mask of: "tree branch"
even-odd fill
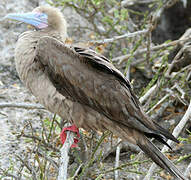
[[[149,30],[148,29],[145,29],[131,33],[127,33],[119,36],[115,36],[112,38],[100,40],[93,41],[89,41],[89,43],[97,44],[97,45],[101,44],[110,43],[114,41],[126,38],[134,37],[139,35],[148,33]]]
[[[20,103],[6,102],[8,103],[4,102],[6,103],[0,103],[0,108],[4,108],[11,107],[16,108],[31,109],[45,109],[42,105],[38,104],[26,103]]]
[[[67,180],[67,173],[69,158],[68,154],[71,146],[73,144],[74,140],[73,141],[74,137],[74,133],[70,131],[67,131],[66,133],[67,135],[66,140],[60,151],[61,151],[60,163],[59,172],[57,179],[58,180]],[[68,124],[67,122],[65,126],[69,126],[69,122]]]

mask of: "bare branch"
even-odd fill
[[[174,130],[172,134],[176,137],[178,137],[182,130],[183,129],[190,118],[191,116],[191,101],[190,99],[190,103],[188,108],[185,114],[179,123]],[[157,167],[158,166],[154,163],[153,163],[150,168],[147,174],[144,179],[145,180],[151,179],[151,177],[154,171]],[[168,148],[169,147],[165,146],[162,148],[162,152],[164,152],[168,150]],[[167,142],[171,147],[173,143],[173,142],[174,141],[168,140]]]
[[[11,103],[7,102],[9,103],[4,102],[6,103],[0,103],[0,108],[5,108],[9,107],[16,108],[31,109],[45,109],[42,105],[38,104],[24,103],[17,103],[9,102]]]
[[[0,175],[13,178],[16,180],[19,180],[19,178],[15,175],[8,172],[7,171],[0,168],[0,172],[1,170]]]
[[[32,152],[35,153],[36,153],[40,156],[44,158],[52,164],[56,170],[58,170],[58,166],[57,162],[56,162],[45,154],[45,153],[40,152],[37,150]]]
[[[57,152],[60,151],[58,149],[51,144],[50,144],[46,142],[40,138],[35,136],[29,135],[23,133],[19,136],[21,136],[33,139],[33,140],[37,140],[42,143],[42,144],[45,148],[49,148]]]
[[[158,102],[158,103],[153,106],[148,112],[147,110],[147,114],[148,114],[152,111],[160,104],[168,98],[171,94],[167,94],[159,101]]]
[[[189,178],[191,170],[191,163],[190,163],[187,168],[184,174],[185,176]]]
[[[68,154],[71,146],[73,144],[74,140],[73,141],[74,137],[74,133],[70,131],[65,132],[67,133],[66,141],[65,142],[60,151],[61,151],[60,164],[59,170],[59,174],[57,178],[57,180],[67,180],[67,173],[69,158]],[[70,124],[68,123],[65,125],[67,126]]]
[[[110,43],[114,41],[126,38],[134,37],[140,35],[148,33],[149,30],[148,29],[145,29],[131,33],[127,33],[119,36],[115,36],[112,38],[100,40],[93,41],[89,41],[89,43],[98,44],[98,45],[101,44]]]
[[[121,147],[120,144],[119,144],[116,149],[116,156],[115,161],[116,159],[115,164],[115,168],[119,167],[119,164],[120,152]],[[117,170],[114,171],[115,175],[115,180],[118,180],[119,178],[119,171]],[[118,143],[121,142],[120,138],[118,138]]]
[[[32,167],[26,159],[24,160],[25,159],[21,159],[23,158],[18,155],[15,156],[23,163],[23,164],[30,172],[32,174],[32,178],[35,180],[37,180],[37,174],[34,168],[35,167]]]
[[[179,83],[175,83],[175,87],[181,94],[181,98],[184,99],[185,98],[185,94],[186,94],[182,88],[177,84]]]
[[[73,175],[72,179],[76,179],[74,178],[77,177],[78,174],[84,164],[82,162],[82,165],[81,163],[75,172],[74,177]]]
[[[150,95],[151,97],[151,93],[152,95],[154,91],[155,93],[157,86],[157,84],[156,84],[150,88],[145,95],[140,98],[139,100],[142,105],[146,99],[147,100]]]

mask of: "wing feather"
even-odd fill
[[[36,52],[36,57],[43,65],[47,67],[47,72],[50,79],[58,91],[67,98],[77,102],[83,105],[86,105],[90,107],[101,114],[105,115],[107,118],[122,124],[128,127],[136,129],[139,131],[153,134],[159,133],[155,125],[142,111],[139,105],[139,101],[133,93],[129,82],[120,71],[115,68],[109,61],[108,59],[92,50],[75,47],[71,47],[67,46],[53,38],[48,37],[44,37],[39,40]]]

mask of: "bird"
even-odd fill
[[[108,130],[124,140],[136,145],[159,166],[167,171],[175,177],[179,179],[186,180],[184,176],[176,167],[149,139],[154,138],[160,142],[168,146],[165,139],[169,139],[178,143],[179,142],[175,137],[145,114],[138,99],[134,93],[129,80],[104,56],[91,49],[73,45],[69,45],[65,43],[67,36],[67,24],[65,18],[59,9],[51,6],[40,6],[35,8],[32,12],[24,13],[16,13],[6,14],[5,19],[14,20],[33,26],[33,30],[28,30],[20,35],[17,42],[15,50],[15,59],[16,69],[21,80],[29,90],[38,100],[42,104],[51,112],[56,114],[72,123],[78,128],[82,128],[86,130],[103,131]]]

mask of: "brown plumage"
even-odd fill
[[[71,47],[64,44],[66,36],[66,23],[62,15],[57,9],[49,7],[39,7],[32,11],[37,14],[42,13],[47,15],[48,19],[47,24],[45,23],[42,28],[42,24],[34,25],[37,31],[29,31],[24,33],[20,36],[16,46],[15,55],[16,67],[21,79],[26,86],[39,101],[50,111],[59,115],[63,118],[67,118],[69,121],[74,123],[77,127],[81,127],[87,130],[91,129],[104,131],[109,130],[121,138],[139,146],[153,161],[179,179],[186,179],[182,174],[157,148],[147,137],[153,137],[165,144],[165,138],[178,142],[170,133],[155,123],[148,117],[144,113],[141,108],[138,100],[132,90],[129,81],[125,78],[123,74],[112,65],[107,58],[91,50],[78,47]],[[11,16],[8,16],[9,19],[15,19]]]

